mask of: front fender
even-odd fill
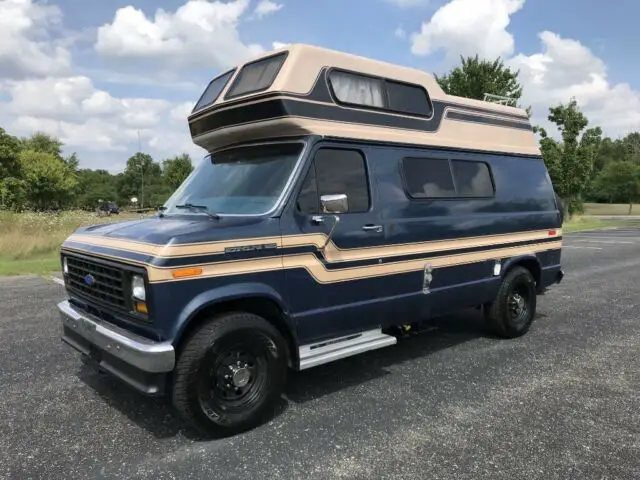
[[[290,321],[285,303],[280,294],[270,286],[259,283],[240,283],[220,287],[203,292],[193,298],[184,308],[180,314],[172,332],[173,343],[176,344],[187,326],[200,312],[209,307],[226,301],[239,300],[246,298],[266,298],[276,303],[285,314],[285,321],[293,328]]]

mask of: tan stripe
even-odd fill
[[[345,250],[341,249],[331,242],[325,250],[324,256],[327,261],[332,263],[390,257],[395,256],[433,253],[468,248],[483,247],[501,244],[515,243],[529,241],[537,241],[549,239],[549,230],[526,232],[502,235],[490,235],[479,237],[474,237],[404,244],[397,244],[381,246],[376,246]],[[322,234],[312,235],[289,236],[282,239],[282,247],[299,247],[311,245],[318,247],[322,246],[326,240],[326,235]],[[562,236],[562,231],[558,228],[556,236]]]
[[[310,253],[289,256],[237,261],[200,265],[203,270],[202,274],[196,277],[173,279],[171,271],[179,268],[170,269],[154,267],[147,267],[150,281],[154,283],[236,275],[257,272],[263,272],[281,269],[305,268],[318,283],[333,283],[373,277],[385,276],[422,270],[426,264],[430,264],[434,268],[439,268],[474,263],[487,260],[506,258],[562,248],[562,241],[535,244],[518,247],[513,247],[470,253],[444,256],[360,267],[355,267],[336,270],[328,270],[316,256]]]
[[[223,254],[226,248],[274,243],[279,247],[295,247],[314,246],[318,248],[326,242],[327,235],[323,233],[294,235],[282,237],[260,237],[227,241],[209,242],[174,245],[157,245],[133,240],[119,239],[87,235],[72,235],[66,240],[97,246],[111,248],[163,258],[169,258]],[[332,242],[327,246],[324,255],[327,261],[332,262],[353,261],[402,255],[429,253],[459,249],[489,246],[499,244],[541,240],[549,238],[548,230],[499,235],[494,235],[393,245],[378,246],[350,249],[341,249]],[[556,229],[557,236],[562,236],[562,229]]]

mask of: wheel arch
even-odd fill
[[[533,277],[536,284],[536,289],[539,289],[541,285],[542,275],[542,267],[540,261],[537,256],[532,254],[512,258],[505,262],[502,271],[502,278],[504,278],[509,271],[515,267],[519,266],[528,270]]]
[[[298,357],[297,338],[295,326],[288,313],[286,305],[280,295],[273,289],[267,285],[255,283],[245,283],[218,288],[203,293],[195,297],[185,308],[180,316],[173,334],[173,343],[178,356],[186,341],[197,328],[209,319],[217,315],[234,311],[250,313],[261,317],[274,326],[282,336],[287,347],[287,355],[289,366],[295,365]]]

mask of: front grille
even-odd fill
[[[84,297],[88,300],[95,300],[96,302],[105,306],[114,307],[121,310],[128,310],[128,307],[125,292],[125,275],[122,269],[85,259],[67,256],[68,273],[67,278],[67,284],[68,288]],[[88,276],[92,277],[93,283],[86,280],[91,280]]]

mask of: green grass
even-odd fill
[[[586,216],[575,217],[570,220],[565,222],[563,226],[563,232],[566,233],[586,230],[627,227],[640,226],[640,221],[628,220],[621,219],[603,220]]]
[[[63,212],[59,214],[27,212],[19,214],[5,211],[0,213],[0,275],[40,274],[45,275],[60,269],[59,258],[59,248],[64,239],[79,227],[93,224],[127,220],[141,218],[141,214],[124,214],[105,217],[91,212],[77,211]]]
[[[585,215],[600,215],[607,216],[628,215],[629,211],[629,204],[607,204],[585,203]],[[634,204],[631,215],[640,215],[640,205]]]

